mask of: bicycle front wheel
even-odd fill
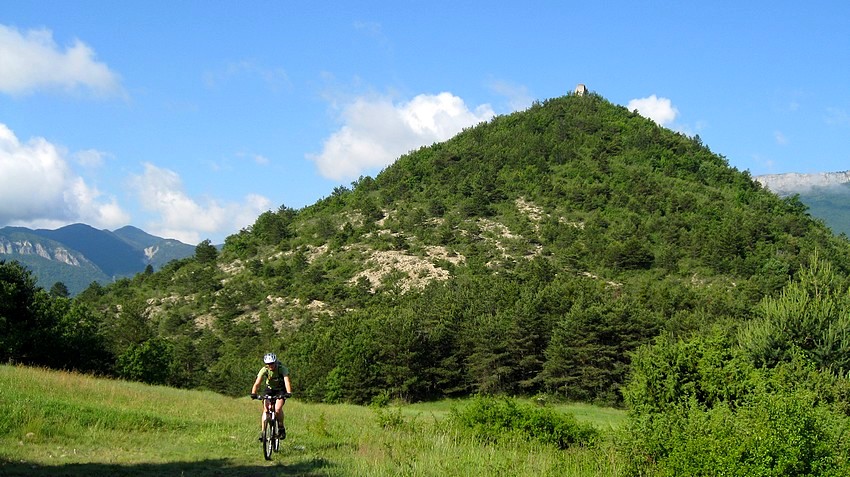
[[[280,447],[280,434],[279,427],[276,421],[273,424],[274,429],[273,438],[273,448],[274,452],[278,452]]]
[[[263,445],[263,451],[265,460],[271,460],[273,449],[273,444],[274,432],[273,428],[274,422],[269,419],[264,422],[263,431],[263,437],[262,441]]]

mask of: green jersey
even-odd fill
[[[284,380],[284,377],[289,375],[289,369],[278,362],[275,371],[265,366],[262,367],[258,374],[258,378],[266,377],[266,386],[274,390],[286,391]]]

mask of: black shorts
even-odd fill
[[[286,393],[286,390],[277,390],[269,388],[267,388],[265,393],[266,395],[277,396],[281,399],[286,399],[283,397]]]

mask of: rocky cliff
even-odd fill
[[[826,187],[842,185],[850,182],[850,171],[844,171],[840,172],[812,173],[811,174],[795,173],[773,174],[756,176],[754,179],[770,190],[780,195],[787,195],[807,192],[816,187]]]
[[[73,266],[80,266],[80,258],[67,249],[61,246],[51,247],[44,244],[24,239],[20,240],[11,240],[6,237],[0,236],[0,254],[13,255],[36,255],[46,259],[55,261]]]

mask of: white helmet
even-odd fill
[[[277,356],[273,353],[268,353],[264,355],[263,360],[265,364],[269,364],[274,363],[277,361]]]

